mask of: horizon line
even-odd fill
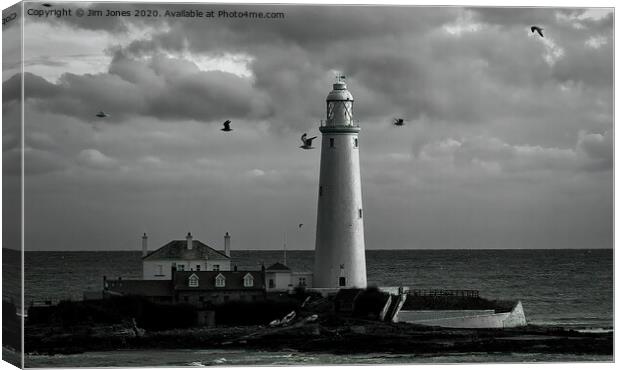
[[[587,248],[415,248],[369,249],[365,249],[365,251],[409,251],[413,250],[428,251],[460,251],[497,250],[501,251],[530,250],[538,250],[542,251],[555,250],[614,250],[614,247],[589,247]],[[24,252],[142,252],[141,250],[131,249],[90,250],[62,250],[53,249],[49,250],[24,250]],[[283,249],[237,249],[235,250],[231,250],[231,253],[238,251],[260,252],[283,252]],[[287,249],[286,252],[304,252],[315,251],[314,249]],[[2,247],[3,250],[22,251],[21,249],[15,249],[8,247]],[[152,250],[147,250],[150,252],[157,250],[156,248]]]

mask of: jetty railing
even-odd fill
[[[479,290],[461,290],[439,289],[409,289],[408,294],[413,296],[430,297],[438,297],[449,296],[454,297],[475,298],[479,298]]]

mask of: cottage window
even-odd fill
[[[161,276],[165,275],[163,273],[163,265],[157,265],[157,272],[156,276]]]
[[[191,287],[198,287],[199,285],[199,278],[194,274],[193,274],[189,277],[188,286]]]
[[[269,279],[269,288],[275,288],[275,283],[273,279]]]
[[[213,271],[219,271],[220,269],[220,265],[218,264],[214,264],[213,267]]]
[[[306,286],[306,278],[304,277],[300,277],[299,280],[299,286]]]
[[[225,278],[223,275],[219,274],[215,279],[215,286],[218,287],[225,287]]]
[[[178,266],[177,264],[177,270],[179,271],[183,271],[185,270],[185,266],[183,264],[179,264]]]
[[[252,275],[248,274],[246,274],[243,280],[244,280],[244,287],[253,287],[254,283],[254,279]]]
[[[200,271],[201,270],[201,266],[199,265],[200,264],[196,265],[196,271]]]

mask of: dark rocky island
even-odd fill
[[[38,313],[35,309],[26,326],[25,349],[27,353],[61,354],[123,349],[195,349],[238,348],[263,350],[286,349],[310,352],[345,354],[380,352],[399,354],[437,355],[451,353],[539,353],[613,355],[613,333],[585,333],[557,328],[531,326],[509,329],[452,329],[404,323],[394,323],[377,320],[376,313],[369,307],[361,312],[340,313],[334,311],[333,300],[317,298],[310,304],[302,297],[266,302],[253,308],[255,320],[244,319],[242,326],[229,319],[226,324],[197,327],[191,323],[192,309],[183,305],[160,307],[136,298],[125,298],[119,300],[92,302],[67,302]],[[165,321],[169,327],[161,326],[161,317],[144,314],[149,309],[178,319]],[[222,310],[230,313],[232,306],[248,312],[240,301],[222,308],[213,307],[216,316]],[[283,322],[274,319],[269,326],[269,318],[281,318],[291,311],[296,313]],[[92,307],[100,307],[99,312]]]

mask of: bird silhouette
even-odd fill
[[[402,118],[394,118],[393,123],[396,126],[403,126],[404,124],[404,119]]]
[[[303,223],[300,223],[298,227],[301,228],[303,225]]]
[[[531,31],[532,33],[536,32],[542,37],[544,37],[542,32],[543,30],[544,29],[538,26],[531,26]]]
[[[227,132],[234,130],[230,127],[231,120],[226,120],[223,124],[224,127],[220,130]]]
[[[303,144],[300,148],[305,149],[312,149],[315,147],[312,147],[312,139],[313,141],[316,137],[316,136],[309,138],[307,138],[307,134],[305,133],[301,136],[301,140]]]
[[[102,118],[106,118],[110,116],[110,115],[102,111],[100,111],[100,112],[96,114],[96,117]]]

